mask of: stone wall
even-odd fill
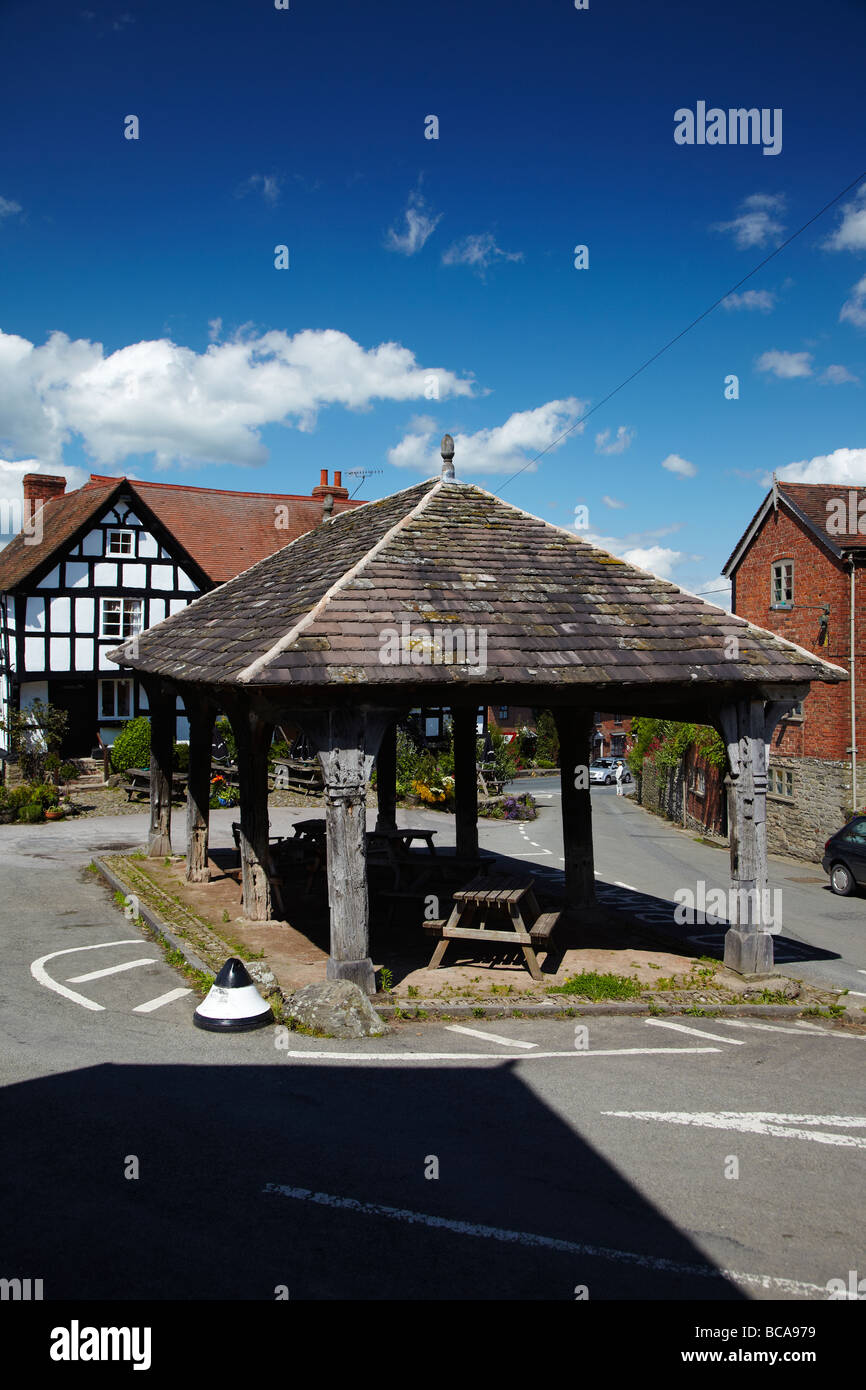
[[[792,771],[792,799],[767,791],[767,826],[768,848],[771,853],[784,854],[814,862],[820,862],[826,840],[845,823],[851,813],[851,762],[805,757],[784,757],[773,751],[769,768]],[[857,769],[861,804],[866,786],[866,769]]]
[[[659,767],[651,757],[644,758],[642,774],[638,781],[638,800],[640,804],[691,830],[718,835],[726,835],[726,819],[723,806],[724,796],[723,774],[690,747],[684,760],[675,767]],[[685,793],[685,818],[683,812],[683,799]]]

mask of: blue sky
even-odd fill
[[[242,490],[308,492],[323,468],[377,470],[358,495],[383,496],[438,470],[438,439],[447,430],[457,439],[456,473],[561,526],[586,504],[592,538],[691,589],[718,588],[720,567],[757,506],[772,469],[806,480],[866,483],[866,179],[745,285],[746,298],[719,308],[535,464],[533,458],[866,169],[861,77],[866,7],[851,0],[733,2],[701,12],[691,3],[536,0],[532,3],[291,0],[287,11],[266,0],[41,4],[6,2],[0,10],[3,69],[0,162],[0,496],[16,497],[24,471],[67,472],[74,487],[92,471]],[[781,151],[764,155],[762,144],[676,144],[674,112],[706,107],[781,110]],[[589,268],[575,269],[574,246],[588,246]],[[274,268],[276,245],[288,246],[289,269]],[[739,399],[725,399],[725,377],[739,377]],[[138,140],[124,138],[126,116],[139,117]],[[424,138],[427,116],[438,116],[438,139]]]

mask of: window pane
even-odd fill
[[[123,680],[116,683],[117,708],[117,717],[128,717],[130,713],[131,682],[127,680]]]
[[[108,637],[119,637],[121,630],[121,601],[114,599],[103,600],[102,615],[102,635]]]
[[[114,713],[114,687],[112,682],[108,681],[100,681],[101,699],[101,713],[103,717],[113,717]]]

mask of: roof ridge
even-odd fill
[[[296,624],[267,651],[238,673],[237,680],[243,684],[249,683],[274,658],[293,644],[303,632],[319,618],[332,598],[351,580],[355,578],[391,540],[400,531],[423,510],[431,497],[438,493],[445,480],[439,477],[424,492],[418,502],[398,519],[370,549],[332,584],[311,609],[306,612]],[[414,490],[408,487],[404,492]]]

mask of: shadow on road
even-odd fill
[[[209,1066],[100,1066],[9,1086],[2,1100],[3,1277],[43,1278],[46,1299],[273,1299],[276,1286],[287,1285],[292,1299],[575,1299],[575,1286],[586,1285],[590,1299],[738,1299],[744,1296],[590,1145],[579,1138],[525,1085],[511,1063],[479,1068],[418,1063],[382,1067],[292,1062],[231,1066],[232,1049],[240,1038],[213,1040],[224,1064]],[[576,1248],[556,1249],[425,1225],[416,1214],[572,1242]],[[400,1209],[399,1217],[264,1192],[269,1183]],[[439,1160],[439,1180],[424,1179],[432,1155]],[[131,1155],[138,1159],[139,1178],[124,1178]],[[274,1046],[270,1028],[260,1036],[263,1053]],[[586,1246],[626,1253],[618,1257],[594,1253]]]

